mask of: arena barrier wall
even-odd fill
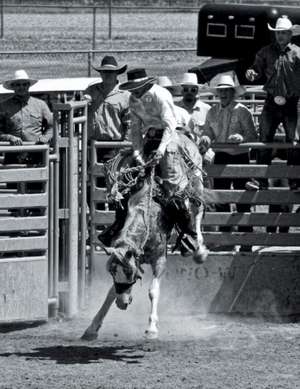
[[[48,146],[37,145],[15,146],[10,146],[6,143],[0,143],[0,155],[8,162],[4,165],[0,164],[0,308],[0,322],[7,322],[23,320],[45,320],[48,316],[48,234],[49,228],[48,224],[49,176],[49,153]]]

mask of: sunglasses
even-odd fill
[[[198,92],[199,88],[198,90],[198,87],[194,86],[184,86],[182,89],[184,93],[188,93],[189,92],[194,93],[194,94]]]
[[[14,87],[21,87],[19,86],[25,87],[30,86],[30,83],[29,82],[25,82],[21,83],[17,82],[18,83],[13,83],[11,84],[13,88]]]

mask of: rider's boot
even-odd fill
[[[116,208],[115,215],[115,220],[112,225],[109,226],[98,235],[98,240],[102,243],[107,247],[111,247],[113,243],[113,242],[117,237],[122,229],[125,223],[128,208],[127,207],[127,201],[122,201],[122,206],[118,205]]]

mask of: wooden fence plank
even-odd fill
[[[24,237],[10,237],[6,238],[4,237],[0,237],[0,252],[28,251],[29,250],[46,250],[48,246],[48,239],[47,235],[42,235],[44,236]]]
[[[300,233],[259,233],[250,233],[214,232],[204,232],[203,234],[205,243],[211,245],[215,245],[217,241],[218,245],[243,245],[266,246],[299,246],[300,251]]]
[[[290,213],[249,213],[239,213],[211,212],[206,212],[205,216],[202,221],[202,225],[208,226],[211,225],[236,225],[240,226],[244,225],[257,226],[289,226],[291,227],[300,226],[300,215],[297,213],[292,214]]]
[[[235,203],[256,205],[273,204],[279,204],[283,205],[294,204],[300,204],[300,192],[295,192],[282,188],[278,189],[266,190],[263,191],[233,190],[212,190],[211,197],[211,202],[208,197],[208,203]]]
[[[46,193],[32,194],[1,194],[0,192],[0,209],[19,208],[43,207],[47,207],[48,205],[48,194]]]
[[[25,182],[44,181],[48,180],[48,167],[42,167],[44,168],[39,168],[13,169],[15,170],[9,169],[1,169],[0,172],[0,182]]]
[[[1,218],[0,221],[0,232],[5,232],[27,230],[46,230],[48,227],[48,217],[46,216],[41,216],[39,217],[21,217]]]
[[[262,177],[287,178],[296,178],[300,176],[300,166],[288,166],[279,164],[267,166],[269,165],[230,165],[232,164],[224,165],[212,164],[207,167],[207,172],[210,177],[224,177],[233,178],[242,177],[247,178],[251,177],[256,178]]]

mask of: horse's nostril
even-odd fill
[[[128,303],[124,303],[123,301],[117,299],[116,302],[117,307],[122,310],[126,310],[128,306]]]

